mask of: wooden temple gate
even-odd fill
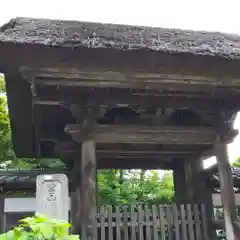
[[[223,202],[225,211],[225,223],[228,239],[234,240],[234,225],[237,220],[231,172],[227,154],[226,144],[232,141],[236,134],[231,125],[240,106],[240,64],[238,60],[240,53],[239,41],[240,37],[215,33],[208,33],[104,24],[18,18],[11,21],[0,29],[0,70],[5,76],[14,147],[18,157],[52,158],[61,157],[68,168],[76,170],[74,210],[75,214],[74,232],[81,232],[81,239],[97,239],[97,228],[88,226],[96,226],[96,218],[92,217],[97,214],[96,201],[96,172],[98,168],[139,169],[170,169],[174,170],[175,199],[178,204],[206,204],[208,227],[212,229],[212,209],[207,181],[202,164],[202,159],[213,155],[217,156]]]

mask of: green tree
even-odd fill
[[[38,166],[38,163],[36,159],[25,159],[17,158],[15,155],[13,148],[11,136],[11,130],[8,112],[7,106],[6,95],[5,84],[3,75],[0,75],[0,168],[34,168]],[[57,159],[40,159],[40,163],[42,168],[57,168],[64,167],[64,165],[61,160]]]
[[[99,192],[99,205],[112,204],[110,205],[119,204],[134,204],[138,203],[159,204],[164,204],[171,203],[173,198],[173,181],[172,174],[169,172],[163,174],[156,171],[148,171],[126,170],[122,171],[114,170],[103,170],[99,172],[98,176]]]
[[[233,167],[240,167],[240,157],[238,157],[232,164]]]

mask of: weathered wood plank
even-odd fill
[[[138,213],[138,238],[139,240],[143,240],[144,239],[143,232],[143,222],[142,224],[143,220],[143,214],[142,205],[138,205],[138,209],[137,207]]]
[[[71,200],[71,216],[72,232],[76,234],[80,234],[81,232],[81,210],[80,189],[81,188],[77,187],[74,193],[72,193]]]
[[[194,204],[194,222],[195,226],[196,240],[202,240],[201,227],[200,214],[199,210],[199,206],[198,204]]]
[[[166,206],[166,215],[167,223],[168,235],[168,239],[172,240],[173,238],[173,224],[172,226],[173,221],[172,208],[168,206],[167,208]]]
[[[113,222],[112,210],[112,206],[109,206],[107,207],[108,211],[108,238],[109,240],[113,240],[113,224],[112,220]]]
[[[165,214],[164,207],[160,206],[159,207],[160,222],[161,236],[161,240],[165,240],[166,239],[165,224],[166,226]]]
[[[54,104],[61,105],[65,102],[80,102],[84,101],[90,106],[97,104],[115,106],[113,105],[121,104],[138,105],[142,107],[146,107],[173,108],[179,109],[187,107],[191,109],[206,110],[211,106],[215,106],[223,97],[222,93],[210,96],[206,94],[205,95],[196,93],[195,94],[182,92],[178,93],[174,92],[175,93],[170,92],[166,95],[160,91],[156,94],[152,91],[147,90],[135,91],[130,92],[118,89],[115,91],[107,89],[92,89],[84,92],[79,89],[78,90],[70,88],[71,90],[48,86],[47,88],[43,87],[39,88],[37,93],[38,93],[36,104],[47,104]],[[223,108],[228,110],[233,109],[238,109],[237,101],[239,101],[239,96],[232,93],[230,98],[224,98],[224,104]]]
[[[101,234],[100,232],[101,236],[101,240],[105,240],[105,228],[106,230],[105,225],[105,210],[104,206],[101,206],[100,209],[100,228]]]
[[[175,203],[173,206],[174,225],[175,229],[175,238],[176,240],[180,240],[181,239],[180,237],[180,233],[179,218],[179,212],[178,207]]]
[[[121,221],[120,210],[119,206],[115,206],[116,208],[116,240],[121,240]]]
[[[158,230],[157,226],[158,228],[157,223],[158,223],[157,218],[157,209],[155,205],[153,205],[152,208],[152,215],[153,231],[153,240],[158,240],[158,231],[156,230]]]
[[[208,221],[205,208],[204,204],[201,204],[201,213],[202,225],[204,240],[211,240],[209,237],[208,231],[208,227],[207,225]]]
[[[216,138],[215,131],[211,128],[185,128],[183,129],[179,127],[153,127],[145,126],[123,125],[96,125],[93,132],[89,134],[89,138],[94,139],[98,143],[132,143],[139,144],[143,143],[152,144],[172,144],[177,145],[181,144],[188,145],[186,144],[204,145],[208,145],[213,144]],[[71,135],[75,141],[82,142],[84,135],[84,128],[80,125],[75,124],[66,126],[65,131]]]
[[[125,206],[123,207],[123,211],[124,217],[123,215],[124,221],[123,227],[124,229],[124,240],[128,240],[129,236],[128,225],[128,211],[127,206]]]
[[[190,239],[194,239],[194,235],[193,222],[194,224],[193,220],[192,207],[192,205],[188,204],[187,204],[187,213],[188,225],[188,229],[189,237]]]
[[[146,239],[150,239],[151,238],[150,225],[149,212],[149,208],[147,204],[145,204],[144,207],[145,215],[146,229]]]
[[[81,170],[81,190],[82,188],[81,196],[81,200],[82,222],[82,238],[92,240],[96,239],[97,235],[97,231],[95,227],[90,228],[90,226],[94,226],[95,219],[92,217],[95,216],[97,212],[96,207],[96,163],[95,146],[95,142],[92,140],[85,140],[82,144]]]
[[[229,90],[236,91],[236,86],[240,85],[240,80],[237,78],[218,78],[199,76],[192,76],[173,74],[144,73],[131,72],[131,74],[123,72],[103,71],[94,71],[94,69],[85,69],[85,71],[81,69],[47,68],[41,68],[33,69],[26,67],[21,67],[21,70],[23,77],[30,81],[32,76],[36,76],[36,83],[42,85],[53,86],[78,87],[110,88],[144,89],[149,89],[170,90],[168,89],[180,90],[184,87],[190,90],[198,92],[200,87],[204,92],[211,92],[213,88],[221,90],[224,85],[225,91]]]
[[[189,150],[177,150],[177,149],[157,151],[155,150],[151,150],[137,149],[133,147],[131,148],[133,149],[112,149],[106,148],[96,149],[96,153],[99,158],[107,158],[111,156],[123,159],[135,159],[144,158],[159,159],[159,157],[167,157],[171,156],[176,157],[180,155],[183,156],[188,157],[188,156],[193,154],[193,151]],[[76,153],[80,152],[79,151],[79,144],[71,141],[67,142],[60,142],[55,144],[54,151],[55,153],[60,155],[67,156],[72,155],[76,156]]]
[[[187,239],[187,235],[186,220],[185,207],[184,205],[180,205],[181,222],[182,235],[182,239]]]
[[[132,205],[130,210],[131,212],[130,216],[131,218],[131,240],[136,240],[136,223],[137,217],[136,219],[135,207],[137,206]]]

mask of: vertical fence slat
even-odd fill
[[[142,222],[143,220],[143,216],[142,205],[138,205],[138,238],[139,240],[143,240],[144,239],[143,236],[143,226]]]
[[[182,239],[187,239],[187,235],[186,222],[185,208],[184,205],[180,205],[181,221],[182,237]]]
[[[173,239],[172,219],[172,212],[170,207],[168,205],[166,208],[167,223],[168,235],[168,239],[171,240]]]
[[[205,206],[204,204],[201,204],[201,215],[203,230],[204,240],[209,240],[208,232],[207,223],[206,213]]]
[[[120,223],[121,225],[120,211],[119,206],[116,206],[116,240],[121,240],[121,230]]]
[[[101,240],[105,240],[105,209],[102,205],[100,208],[100,226],[101,236]]]
[[[128,215],[127,208],[125,205],[123,209],[124,219],[124,225],[123,223],[124,231],[124,240],[128,240]]]
[[[193,225],[193,221],[192,216],[193,218],[192,209],[192,205],[188,204],[187,205],[187,210],[188,226],[189,236],[190,240],[193,239],[194,239],[194,234]]]
[[[146,239],[151,239],[150,230],[150,225],[149,212],[149,208],[147,204],[144,206],[145,215],[146,227]]]
[[[108,240],[113,240],[113,227],[112,220],[113,222],[112,211],[112,206],[108,206]]]
[[[199,210],[199,205],[195,204],[194,205],[194,217],[195,223],[194,221],[195,225],[196,239],[197,240],[202,240],[200,225]]]
[[[108,206],[106,207],[102,206],[98,209],[100,210],[97,219],[100,237],[104,240],[108,237],[108,240],[114,240],[112,239],[120,240],[122,239],[127,240],[129,239],[134,240],[138,239],[141,240],[145,239],[160,240],[178,240],[182,239],[187,240],[210,240],[207,231],[207,223],[205,207],[202,203],[201,205],[195,204],[179,205],[174,204],[170,207],[160,206],[153,205],[150,209],[148,205],[144,205],[144,212],[141,205],[126,207],[128,206],[123,206],[123,211],[121,211],[119,206],[114,207],[116,210],[113,214],[113,206]]]
[[[95,210],[92,214],[91,212],[92,221],[92,225],[91,228],[92,226],[92,231],[96,232],[95,233],[96,239],[98,239],[98,234],[97,219],[97,208],[96,211]]]
[[[158,240],[158,236],[157,225],[157,212],[156,207],[154,204],[152,207],[152,212],[153,222],[152,220],[153,224],[153,240]]]
[[[131,240],[136,240],[136,217],[135,210],[135,206],[131,206]]]
[[[164,208],[161,206],[159,206],[160,223],[161,231],[161,238],[159,239],[164,240],[166,239],[165,228],[165,217]]]
[[[179,213],[178,208],[176,204],[174,204],[173,207],[174,224],[175,230],[175,238],[176,240],[180,240],[180,234],[179,219]]]

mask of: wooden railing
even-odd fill
[[[207,222],[204,205],[174,205],[168,206],[154,206],[150,207],[141,205],[123,206],[103,206],[99,208],[97,216],[96,223],[99,239],[104,240],[106,239],[111,240],[175,240],[209,240],[207,228]]]

